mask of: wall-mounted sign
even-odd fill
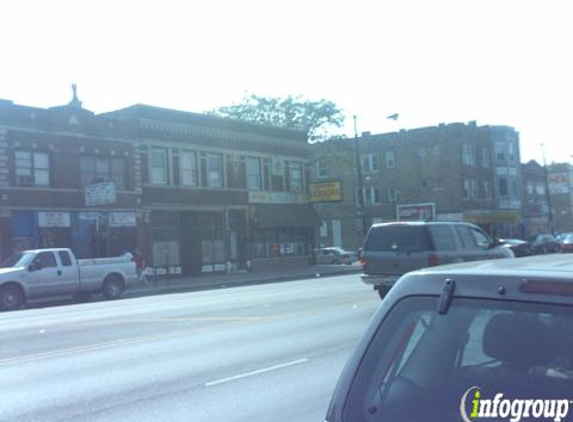
[[[69,212],[38,212],[38,223],[39,227],[71,227],[71,221]]]
[[[423,221],[431,219],[434,220],[435,218],[435,203],[423,203],[421,204],[417,204],[399,205],[396,207],[397,211],[397,216],[399,221]]]
[[[135,212],[109,212],[109,227],[136,227],[136,216]]]
[[[93,184],[85,187],[85,202],[86,206],[95,206],[108,204],[112,204],[116,202],[116,193],[115,182],[111,181],[109,182],[105,182]]]
[[[342,185],[340,181],[326,181],[324,182],[317,182],[309,184],[310,194],[310,202],[317,203],[334,202],[338,202],[342,201]]]
[[[287,204],[304,203],[308,202],[308,198],[306,194],[301,193],[289,192],[271,192],[253,191],[249,191],[249,203],[274,204]]]

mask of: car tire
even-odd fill
[[[73,300],[78,303],[83,303],[88,302],[91,298],[92,294],[89,292],[78,292],[73,295]]]
[[[106,299],[111,300],[118,299],[123,293],[125,289],[124,282],[119,276],[115,275],[111,275],[106,278],[103,285],[102,290],[103,295]]]
[[[23,291],[21,287],[15,284],[8,284],[0,289],[0,311],[11,311],[19,309],[23,304],[25,300],[25,296]]]

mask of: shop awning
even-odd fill
[[[262,204],[256,206],[256,224],[260,227],[275,228],[298,227],[314,227],[320,225],[320,220],[313,206],[309,204]]]

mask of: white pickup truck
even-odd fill
[[[88,259],[77,260],[70,249],[56,248],[48,249],[27,250],[13,255],[0,264],[0,310],[16,310],[28,299],[70,295],[79,301],[86,301],[93,293],[101,293],[106,299],[115,299],[120,297],[126,288],[137,281],[135,263],[127,257]]]

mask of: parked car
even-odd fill
[[[356,252],[347,251],[339,247],[325,247],[319,249],[317,256],[317,264],[343,264],[350,265],[358,260]]]
[[[126,288],[137,280],[135,263],[126,257],[90,259],[77,260],[71,249],[45,249],[29,250],[13,255],[0,264],[0,310],[15,310],[22,306],[27,299],[70,295],[81,301],[89,299],[91,294],[100,293],[107,299],[115,299],[120,297]]]
[[[498,239],[502,247],[506,247],[512,250],[515,256],[515,257],[519,257],[528,256],[532,255],[532,248],[530,243],[524,240],[518,239],[509,239],[505,238],[503,239]]]
[[[362,278],[364,283],[372,285],[382,298],[399,277],[407,272],[426,267],[466,261],[506,258],[515,257],[511,249],[502,246],[493,240],[477,226],[468,223],[454,222],[393,222],[373,225],[368,232],[364,243],[362,257],[363,273]]]
[[[382,302],[342,372],[327,412],[326,422],[442,422],[492,420],[483,416],[488,406],[474,406],[482,400],[487,400],[486,405],[513,409],[512,420],[534,420],[524,416],[523,399],[552,400],[561,404],[547,420],[566,420],[567,410],[573,416],[569,403],[573,385],[573,261],[561,255],[527,257],[517,260],[498,260],[450,265],[416,271],[402,277]],[[514,406],[512,400],[523,400]],[[501,416],[495,420],[510,420]]]
[[[573,234],[569,234],[565,236],[560,244],[560,251],[563,253],[573,253]]]
[[[559,251],[559,243],[553,235],[549,234],[539,234],[535,239],[532,245],[533,251],[536,254],[541,254],[554,253]]]

